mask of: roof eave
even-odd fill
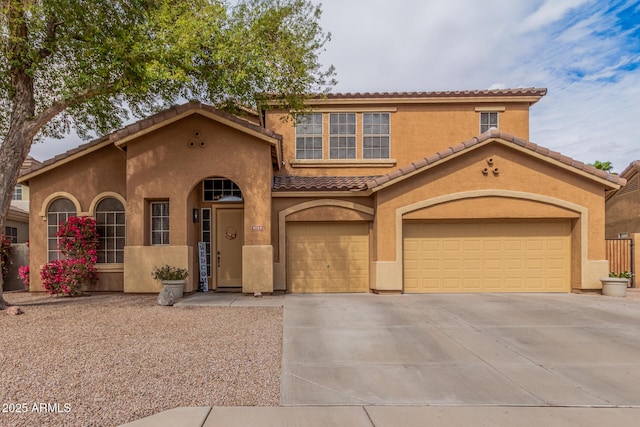
[[[510,141],[500,137],[489,137],[479,141],[474,137],[477,142],[466,146],[467,143],[463,143],[425,158],[413,163],[414,167],[413,169],[409,167],[401,168],[391,173],[394,177],[390,179],[385,179],[384,176],[376,179],[372,179],[368,184],[369,191],[374,193],[409,178],[442,164],[450,161],[471,151],[495,142],[499,143],[507,147],[521,152],[527,155],[532,156],[565,170],[596,182],[610,189],[617,190],[627,182],[624,178],[616,177],[615,183],[612,175],[606,173],[606,177],[601,177],[593,173],[580,169],[572,164],[568,164],[538,152],[526,147],[527,142],[512,137],[515,141]],[[563,157],[557,153],[559,158]]]

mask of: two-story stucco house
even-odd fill
[[[31,271],[58,256],[55,234],[59,223],[74,214],[96,217],[101,234],[99,291],[157,292],[160,287],[149,274],[154,266],[168,263],[191,270],[187,293],[198,287],[198,242],[204,242],[209,289],[270,292],[563,292],[600,288],[599,278],[608,272],[604,243],[604,191],[624,186],[624,180],[529,142],[529,108],[547,93],[545,89],[529,88],[450,92],[335,94],[309,99],[309,109],[295,120],[284,120],[289,114],[273,105],[248,118],[235,117],[196,102],[176,106],[43,163],[20,178],[31,189]],[[42,290],[37,273],[32,275],[31,290]]]

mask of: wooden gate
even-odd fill
[[[617,273],[626,272],[631,272],[630,286],[635,288],[634,271],[634,265],[633,261],[634,257],[634,251],[633,240],[629,238],[618,238],[614,239],[606,239],[606,256],[609,263],[609,271]]]

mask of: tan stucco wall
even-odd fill
[[[268,293],[273,292],[274,288],[273,273],[273,249],[271,245],[262,245],[248,246],[244,245],[242,249],[242,279],[243,277],[242,290],[245,293]]]
[[[72,161],[67,164],[35,177],[29,181],[30,193],[30,239],[31,245],[30,258],[31,280],[31,291],[43,291],[39,273],[42,267],[47,261],[47,230],[46,213],[48,204],[55,200],[51,195],[57,195],[70,198],[79,204],[78,215],[93,215],[89,210],[98,195],[107,192],[114,192],[126,199],[125,172],[125,153],[112,146],[109,146]],[[102,290],[121,290],[122,285],[110,278],[106,278],[98,287]],[[114,288],[108,287],[106,283],[114,284]]]
[[[128,143],[127,151],[127,182],[130,199],[127,227],[127,240],[129,245],[138,246],[149,245],[149,202],[156,200],[170,200],[170,245],[188,245],[197,254],[197,243],[200,238],[200,223],[193,223],[192,211],[203,207],[212,208],[213,220],[215,225],[215,206],[210,202],[203,202],[202,181],[210,177],[222,177],[234,181],[242,191],[244,202],[237,206],[244,209],[244,245],[252,246],[271,245],[271,197],[272,165],[270,144],[201,116],[193,115]],[[264,280],[273,281],[271,274],[260,266],[259,276]],[[194,148],[189,145],[195,131],[199,132],[198,143]],[[243,276],[248,273],[246,280],[252,281],[251,263],[243,271]],[[197,257],[192,257],[190,267],[194,272],[198,271]],[[263,226],[257,232],[252,226]],[[209,283],[215,289],[215,279]],[[192,282],[197,286],[197,277]],[[215,231],[212,238],[215,245]],[[215,266],[212,273],[215,278]]]
[[[380,106],[379,111],[390,111],[391,128],[390,133],[390,158],[397,161],[382,167],[378,166],[370,167],[350,167],[327,167],[321,164],[316,168],[293,167],[290,162],[295,159],[295,129],[293,120],[284,121],[280,119],[287,114],[276,110],[266,112],[266,127],[283,136],[283,158],[286,164],[281,174],[304,175],[374,175],[383,174],[471,138],[480,134],[480,114],[475,108],[504,107],[504,111],[499,112],[499,129],[524,139],[529,139],[529,103],[465,104],[460,103],[442,104],[393,105],[390,101],[389,107]],[[324,132],[324,158],[328,159],[329,112],[333,111],[361,113],[364,109],[361,105],[337,105],[323,104],[317,111],[329,111],[323,114]],[[362,131],[361,116],[357,114],[357,131],[356,135],[357,157],[362,160]],[[373,112],[378,107],[366,106],[366,112]]]
[[[516,218],[579,218],[579,213],[568,209],[536,201],[511,198],[507,200],[503,197],[495,197],[487,196],[479,203],[477,199],[463,199],[446,202],[407,213],[403,216],[405,220],[418,219],[432,220],[455,219],[488,219],[499,218],[503,219]],[[508,203],[508,209],[504,208]]]
[[[129,143],[127,150],[127,186],[129,198],[129,206],[127,226],[127,241],[129,245],[139,246],[149,244],[146,218],[145,207],[149,200],[170,200],[170,241],[172,245],[194,245],[197,240],[192,240],[197,234],[192,227],[192,210],[196,201],[191,191],[207,177],[223,177],[233,180],[241,189],[244,199],[245,244],[258,245],[270,243],[271,178],[272,174],[271,153],[269,144],[251,137],[201,116],[193,115]],[[201,132],[198,141],[204,142],[204,146],[189,147],[189,141],[193,140],[193,133],[197,130]],[[264,225],[265,229],[262,233],[251,232],[251,225]]]
[[[586,223],[581,225],[586,232],[586,239],[580,236],[580,254],[585,253],[581,264],[573,270],[580,279],[573,283],[582,287],[598,286],[589,279],[587,284],[582,273],[592,267],[584,267],[585,262],[599,262],[605,259],[604,234],[604,189],[602,185],[498,143],[490,143],[408,179],[385,188],[377,193],[378,208],[374,226],[373,277],[396,277],[401,268],[400,254],[402,214],[408,215],[415,210],[414,218],[422,216],[441,217],[448,215],[469,219],[469,214],[461,212],[456,214],[450,205],[429,204],[429,201],[459,193],[472,200],[454,202],[483,215],[497,213],[503,218],[541,218],[540,213],[546,212],[550,218],[563,217],[575,217],[586,218]],[[499,174],[482,174],[489,158],[493,158],[494,166],[499,168]],[[394,285],[377,282],[377,286],[394,288],[399,285],[397,280]],[[513,203],[514,199],[522,198],[530,200]],[[550,205],[537,208],[533,209],[537,204]],[[405,207],[412,205],[417,208],[410,210]],[[592,268],[599,272],[602,266]],[[433,208],[435,214],[426,213]],[[476,197],[481,193],[485,197]]]
[[[188,246],[126,246],[125,251],[124,284],[124,292],[133,293],[157,293],[162,290],[162,286],[160,282],[153,279],[151,275],[154,267],[161,267],[164,265],[188,269],[189,275],[185,284],[184,292],[193,292],[197,287],[197,276],[194,281],[194,270],[192,269],[194,252],[192,247]]]

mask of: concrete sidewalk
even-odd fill
[[[236,427],[240,426],[263,427],[299,426],[314,427],[348,426],[353,427],[416,427],[428,426],[433,427],[478,426],[561,427],[572,426],[589,427],[614,426],[618,427],[637,426],[640,418],[640,408],[587,408],[464,406],[457,407],[435,406],[359,406],[309,407],[206,407],[177,408],[126,424],[120,427]]]

